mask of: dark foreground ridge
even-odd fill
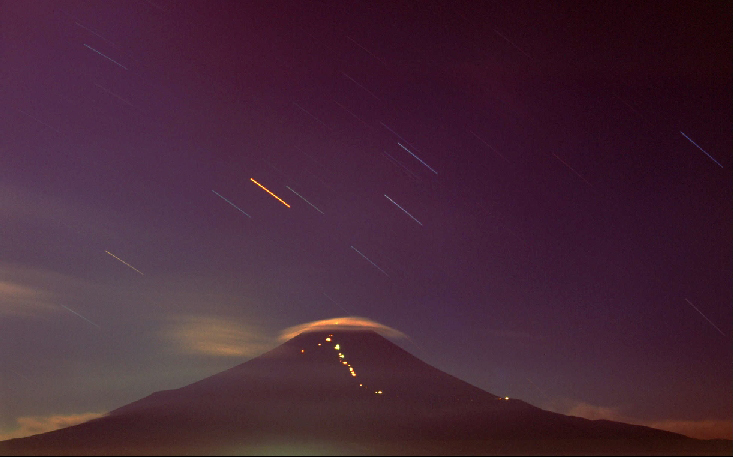
[[[259,357],[182,388],[158,392],[111,412],[106,416],[82,424],[34,436],[0,442],[0,455],[156,454],[377,454],[426,455],[556,454],[732,455],[733,443],[728,440],[696,440],[677,434],[645,427],[609,421],[594,421],[548,412],[519,400],[500,398],[426,364],[373,331],[334,331],[303,333]]]

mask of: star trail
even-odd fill
[[[28,417],[90,417],[161,390],[179,388],[274,348],[281,329],[346,315],[371,319],[409,335],[405,348],[433,365],[480,388],[564,414],[647,425],[708,438],[731,438],[733,407],[733,268],[732,83],[733,8],[730,2],[529,3],[508,1],[298,2],[155,1],[69,2],[42,0],[0,6],[0,108],[0,439],[31,434]],[[354,360],[357,385],[367,376]]]

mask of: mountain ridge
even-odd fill
[[[256,358],[180,388],[160,391],[111,411],[107,416],[79,425],[47,433],[0,443],[0,451],[12,454],[40,453],[49,454],[116,454],[206,453],[242,452],[290,443],[345,452],[414,454],[431,453],[429,449],[441,449],[441,453],[546,453],[598,452],[605,453],[668,453],[686,449],[683,454],[730,454],[729,442],[706,442],[652,428],[609,421],[593,421],[546,411],[520,400],[503,398],[481,389],[429,365],[373,331],[318,331],[304,332]]]

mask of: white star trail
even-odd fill
[[[382,64],[387,65],[387,63],[383,60],[378,57],[370,51],[351,38],[352,37],[347,36],[346,38],[366,52],[371,56],[382,63]]]
[[[702,148],[683,132],[681,130],[680,133],[694,145],[704,153],[719,166],[722,168],[725,168],[720,163]]]
[[[728,336],[723,332],[706,316],[691,302],[686,298],[685,297],[685,301],[689,304],[701,315],[720,333],[724,336]]]
[[[386,276],[390,277],[389,276],[388,274],[373,262],[358,250],[352,245],[351,248],[352,249],[355,251],[366,260],[370,263],[381,272]]]
[[[28,117],[32,119],[50,129],[59,134],[61,133],[60,131],[47,124],[43,122],[31,115],[21,110],[16,110]]]
[[[110,44],[114,45],[115,44],[111,42],[96,32],[89,28],[83,25],[78,22],[75,22],[75,26],[76,25],[86,30],[96,36],[100,38]]]
[[[420,180],[420,178],[411,171],[400,162],[385,151],[382,152],[389,158],[387,159],[391,161],[391,162],[405,170],[408,173],[413,177],[418,180]]]
[[[380,122],[380,124],[400,139],[406,144],[413,148],[417,150],[417,148],[413,145],[384,123]]]
[[[331,130],[331,128],[318,118],[303,108],[299,105],[297,103],[293,102],[294,105],[322,125],[328,129]]]
[[[333,102],[346,111],[352,116],[358,120],[367,127],[371,129],[373,128],[360,118],[357,116],[347,108],[335,100],[332,99]]]
[[[384,195],[384,196],[411,218],[420,225],[422,226],[423,224],[407,211],[402,207],[398,204],[392,199],[385,194]]]
[[[566,166],[569,169],[580,178],[587,184],[592,188],[594,188],[593,187],[590,182],[589,182],[581,175],[571,167],[568,164],[555,154],[553,152],[553,156]]]
[[[35,382],[31,380],[31,379],[16,371],[8,368],[9,371],[29,382]]]
[[[127,56],[133,60],[135,60],[128,54],[118,45],[105,37],[90,27],[82,24],[78,18],[74,16],[63,10],[59,9],[58,11],[65,15],[73,20],[75,25],[85,30],[106,42],[120,52],[124,53]]]
[[[139,274],[144,275],[142,272],[137,269],[118,257],[108,251],[104,251],[108,254],[124,264],[130,268],[134,270],[139,273]]]
[[[130,103],[130,102],[119,96],[113,92],[100,85],[95,83],[95,87],[96,86],[122,102],[130,106],[135,106]]]
[[[341,72],[344,76],[353,82],[367,92],[372,96],[378,100],[381,101],[381,99],[374,94],[365,87],[359,83],[351,77],[345,73],[343,72]]]
[[[439,173],[436,171],[428,165],[421,159],[404,146],[400,143],[396,143],[414,157],[430,170],[437,175]]]
[[[286,186],[286,187],[307,203],[315,209],[322,214],[326,214],[310,202],[297,192],[288,186]]]
[[[480,141],[503,159],[508,162],[510,161],[503,155],[493,147],[472,131],[468,129],[468,132],[472,134],[474,136]]]
[[[509,39],[498,31],[499,30],[494,29],[495,34],[496,33],[505,40],[522,53],[527,57],[531,59],[533,58],[523,50]]]
[[[114,47],[118,49],[119,49],[119,46],[104,37],[90,28],[78,22],[75,22],[75,26],[76,25],[86,30],[92,34],[103,40]]]
[[[335,304],[346,313],[348,315],[352,314],[348,312],[345,308],[324,292],[323,295],[327,297],[329,300]]]
[[[108,60],[114,63],[122,68],[126,70],[128,70],[127,68],[99,51],[86,44],[84,44],[84,46],[98,54],[102,56]]]
[[[237,206],[227,199],[221,195],[216,192],[217,191],[212,190],[213,194],[214,193],[228,203],[247,216],[247,217],[251,218],[251,216]]]
[[[74,314],[83,319],[89,323],[95,326],[101,330],[101,327],[88,319],[80,314],[69,308],[63,305],[59,305]]]

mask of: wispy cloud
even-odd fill
[[[14,429],[5,431],[0,431],[0,441],[15,438],[19,438],[47,432],[70,426],[75,425],[104,416],[106,413],[101,413],[89,412],[80,414],[37,416],[24,416],[16,419],[17,426]]]
[[[619,408],[611,407],[603,407],[582,402],[578,402],[569,408],[565,413],[566,415],[581,417],[592,420],[609,420],[625,422],[627,418],[621,414]]]
[[[10,223],[30,224],[47,228],[68,230],[88,234],[109,233],[109,229],[100,222],[109,219],[109,211],[104,208],[90,207],[58,196],[42,194],[31,189],[4,184],[0,184],[0,215]]]
[[[397,330],[366,318],[351,316],[353,317],[342,317],[316,321],[311,322],[288,328],[282,331],[279,340],[284,341],[290,339],[301,333],[317,331],[340,330],[373,330],[385,336],[393,338],[404,338],[407,336]]]
[[[8,281],[0,281],[0,316],[33,317],[50,312],[58,310],[53,304],[51,300],[51,294],[45,291],[30,286]]]
[[[184,353],[228,357],[251,357],[259,355],[275,346],[276,342],[256,328],[218,317],[189,315],[172,317],[169,324],[163,331],[163,337],[172,343],[177,350]]]
[[[86,281],[45,269],[33,268],[16,264],[0,262],[0,306],[0,318],[7,317],[39,318],[58,312],[64,312],[64,305],[72,306],[84,293],[95,289],[94,285]]]
[[[662,421],[649,422],[642,425],[683,434],[694,438],[703,439],[733,439],[733,420],[699,420],[695,421],[675,420],[666,420]]]
[[[733,420],[708,419],[704,420],[677,420],[673,419],[661,420],[645,420],[632,417],[623,413],[621,407],[609,407],[594,405],[588,403],[569,400],[555,401],[545,407],[546,409],[568,415],[586,418],[592,420],[608,420],[650,427],[682,434],[696,439],[733,439]]]

